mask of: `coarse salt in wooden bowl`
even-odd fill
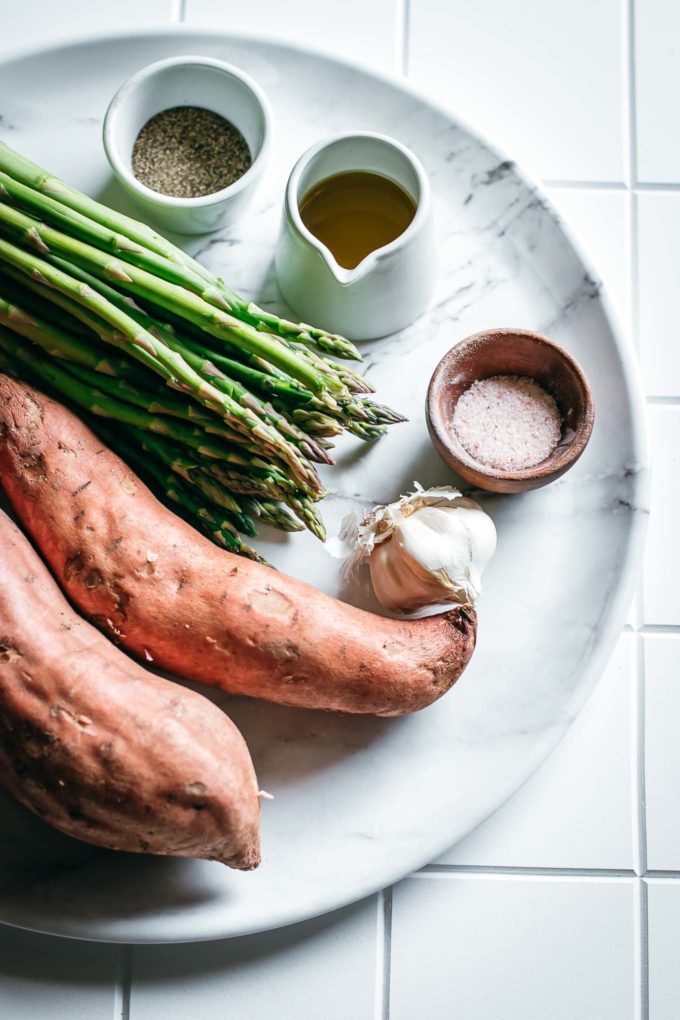
[[[528,491],[550,483],[566,472],[582,454],[590,438],[594,421],[594,404],[589,384],[579,364],[558,345],[542,335],[525,330],[503,328],[480,332],[463,339],[442,358],[434,372],[428,390],[426,412],[429,432],[436,450],[448,466],[466,481],[480,489],[502,493],[514,493]],[[540,463],[520,469],[504,470],[488,466],[473,458],[462,445],[454,430],[452,422],[458,398],[475,382],[495,376],[517,376],[532,379],[553,397],[562,418],[561,437],[555,449]]]

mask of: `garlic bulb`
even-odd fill
[[[351,572],[360,563],[368,562],[373,587],[378,600],[388,611],[412,614],[428,607],[450,608],[451,603],[474,606],[480,596],[482,573],[496,550],[496,533],[493,521],[477,503],[464,497],[452,487],[446,486],[425,490],[418,486],[414,492],[387,506],[379,506],[366,513],[359,523],[354,522],[346,525],[343,537],[353,543],[354,549],[346,564],[346,570]]]

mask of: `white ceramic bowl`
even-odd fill
[[[271,147],[272,115],[266,95],[253,79],[233,65],[214,59],[197,56],[182,56],[159,61],[144,68],[131,77],[118,91],[108,107],[103,126],[103,140],[107,158],[122,187],[137,203],[145,215],[167,230],[190,234],[211,232],[232,222],[241,215],[251,198],[266,166]],[[164,110],[183,105],[202,107],[227,118],[242,133],[250,149],[253,161],[246,173],[228,187],[212,194],[191,198],[166,196],[149,188],[137,180],[132,172],[131,162],[133,147],[139,132],[149,119]]]

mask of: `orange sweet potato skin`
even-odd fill
[[[244,740],[229,719],[207,699],[148,673],[108,642],[105,637],[75,614],[29,543],[4,513],[0,512],[0,780],[16,798],[51,825],[80,840],[116,850],[215,859],[238,869],[252,869],[259,863],[259,800],[254,772]]]
[[[230,691],[300,707],[391,716],[423,709],[445,693],[458,678],[473,652],[476,635],[475,614],[461,608],[430,619],[404,622],[378,617],[335,600],[302,582],[219,549],[161,505],[133,473],[69,410],[23,383],[0,374],[0,478],[16,512],[50,564],[60,584],[80,610],[129,651],[183,677]]]

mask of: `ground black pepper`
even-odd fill
[[[153,190],[169,196],[186,198],[197,197],[217,192],[239,179],[252,164],[252,157],[244,137],[233,124],[218,114],[200,107],[182,106],[162,111],[150,119],[139,132],[132,152],[132,171],[137,180]]]

